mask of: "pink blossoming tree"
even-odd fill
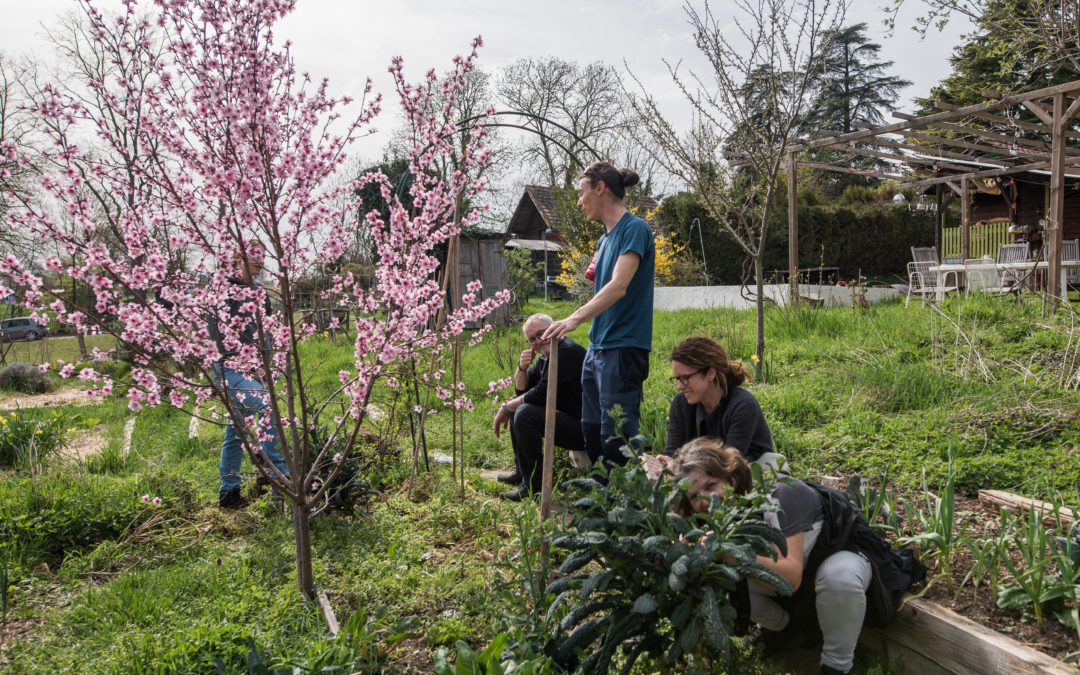
[[[17,223],[65,253],[43,261],[50,273],[75,278],[93,289],[91,306],[77,306],[52,296],[42,272],[12,257],[0,261],[0,297],[14,291],[43,319],[46,308],[82,334],[109,333],[135,358],[127,393],[130,409],[165,403],[193,412],[216,400],[240,434],[248,456],[291,504],[300,590],[314,594],[309,523],[362,433],[373,386],[400,362],[446,350],[471,322],[479,321],[508,297],[478,298],[479,283],[473,283],[452,312],[435,276],[439,263],[433,252],[480,216],[476,208],[460,214],[460,204],[478,204],[483,182],[476,177],[488,161],[482,121],[470,130],[466,145],[454,147],[457,95],[473,68],[480,39],[444,79],[429,71],[420,83],[407,83],[400,58],[390,68],[417,145],[409,152],[412,208],[406,211],[385,176],[371,173],[349,184],[333,180],[350,144],[365,131],[381,105],[368,84],[356,118],[339,119],[350,99],[330,97],[325,80],[317,85],[295,71],[288,45],[275,45],[273,27],[294,5],[293,0],[156,0],[152,19],[143,18],[132,0],[118,17],[106,17],[88,0],[82,0],[92,39],[108,60],[102,76],[83,83],[104,104],[92,107],[58,87],[48,89],[35,110],[49,139],[42,158],[10,144],[0,149],[5,160],[55,167],[42,178],[37,199],[14,195]],[[300,359],[300,345],[315,331],[294,312],[293,287],[303,275],[335,265],[351,238],[341,209],[358,207],[357,188],[374,181],[391,207],[387,221],[374,212],[366,215],[376,249],[377,267],[369,288],[347,274],[332,278],[326,301],[357,316],[353,367],[339,372],[340,385],[329,398],[314,400],[309,383],[315,366]],[[257,419],[232,405],[214,370],[220,365],[265,383],[271,415]],[[258,252],[252,241],[264,244],[271,288],[229,282]],[[428,383],[446,407],[470,406],[461,385],[436,372]],[[60,372],[88,382],[91,396],[110,396],[114,382],[90,368]],[[260,458],[259,442],[275,432],[289,475]],[[453,152],[455,169],[449,176],[434,169]],[[267,315],[263,304],[269,292],[281,309]],[[103,241],[101,227],[120,234]],[[217,340],[208,326],[213,319],[219,328]],[[318,424],[329,433],[311,434]]]

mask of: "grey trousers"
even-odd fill
[[[845,672],[852,670],[855,647],[862,627],[866,607],[865,593],[871,581],[872,569],[868,560],[861,554],[847,551],[840,551],[828,557],[819,567],[815,579],[817,617],[824,639],[821,655],[821,664]],[[755,583],[750,583],[749,588],[752,621],[768,630],[779,631],[785,628],[789,621],[789,614],[774,600],[775,592]]]

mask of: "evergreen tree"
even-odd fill
[[[825,36],[820,72],[815,81],[816,101],[800,124],[801,131],[809,136],[825,132],[850,133],[866,126],[876,126],[885,123],[884,112],[896,109],[900,91],[910,85],[910,81],[890,74],[894,62],[879,60],[880,45],[870,40],[865,22],[836,29]],[[828,172],[811,180],[826,196],[835,197],[851,185],[874,185],[878,179]],[[870,169],[883,167],[884,162],[876,158],[856,155],[847,160],[852,167]],[[832,163],[849,155],[831,150],[822,150],[811,154],[816,161]]]
[[[900,91],[912,83],[889,73],[894,62],[878,60],[880,45],[869,40],[866,23],[859,23],[832,31],[826,38],[822,62],[822,73],[817,79],[817,98],[803,124],[804,130],[814,132],[826,130],[849,134],[863,125],[874,126],[884,123],[883,111],[895,110]]]
[[[933,106],[934,100],[943,100],[960,106],[984,102],[986,90],[1004,93],[1017,93],[1079,79],[1080,73],[1074,64],[1078,58],[1047,54],[1051,46],[1037,34],[1021,31],[1014,28],[1036,22],[1037,14],[1043,13],[1042,2],[1029,0],[987,0],[983,3],[983,12],[975,21],[977,28],[954,52],[951,58],[952,72],[923,99],[918,99],[920,115],[939,111]],[[1030,114],[1018,108],[1013,111],[1026,119],[1035,120]],[[1074,52],[1080,52],[1080,47],[1074,46]]]

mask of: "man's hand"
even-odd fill
[[[498,411],[496,412],[493,423],[493,428],[496,438],[500,437],[501,430],[504,426],[508,426],[510,419],[510,414],[505,407],[500,407]]]
[[[522,371],[527,371],[535,357],[535,352],[530,348],[522,351],[519,357],[518,369]]]
[[[553,322],[544,333],[541,339],[542,341],[557,340],[568,334],[577,328],[582,321],[572,315],[565,319]]]

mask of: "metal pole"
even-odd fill
[[[691,237],[694,225],[697,225],[699,233],[699,241],[701,250],[703,267],[703,274],[706,286],[710,285],[707,273],[707,263],[705,254],[705,250],[703,242],[703,235],[702,226],[698,218],[694,218],[691,224],[689,232]]]
[[[544,296],[545,303],[548,301],[548,272],[549,274],[548,263],[547,236],[547,229],[542,233],[542,237],[544,256],[544,278],[543,280]]]

